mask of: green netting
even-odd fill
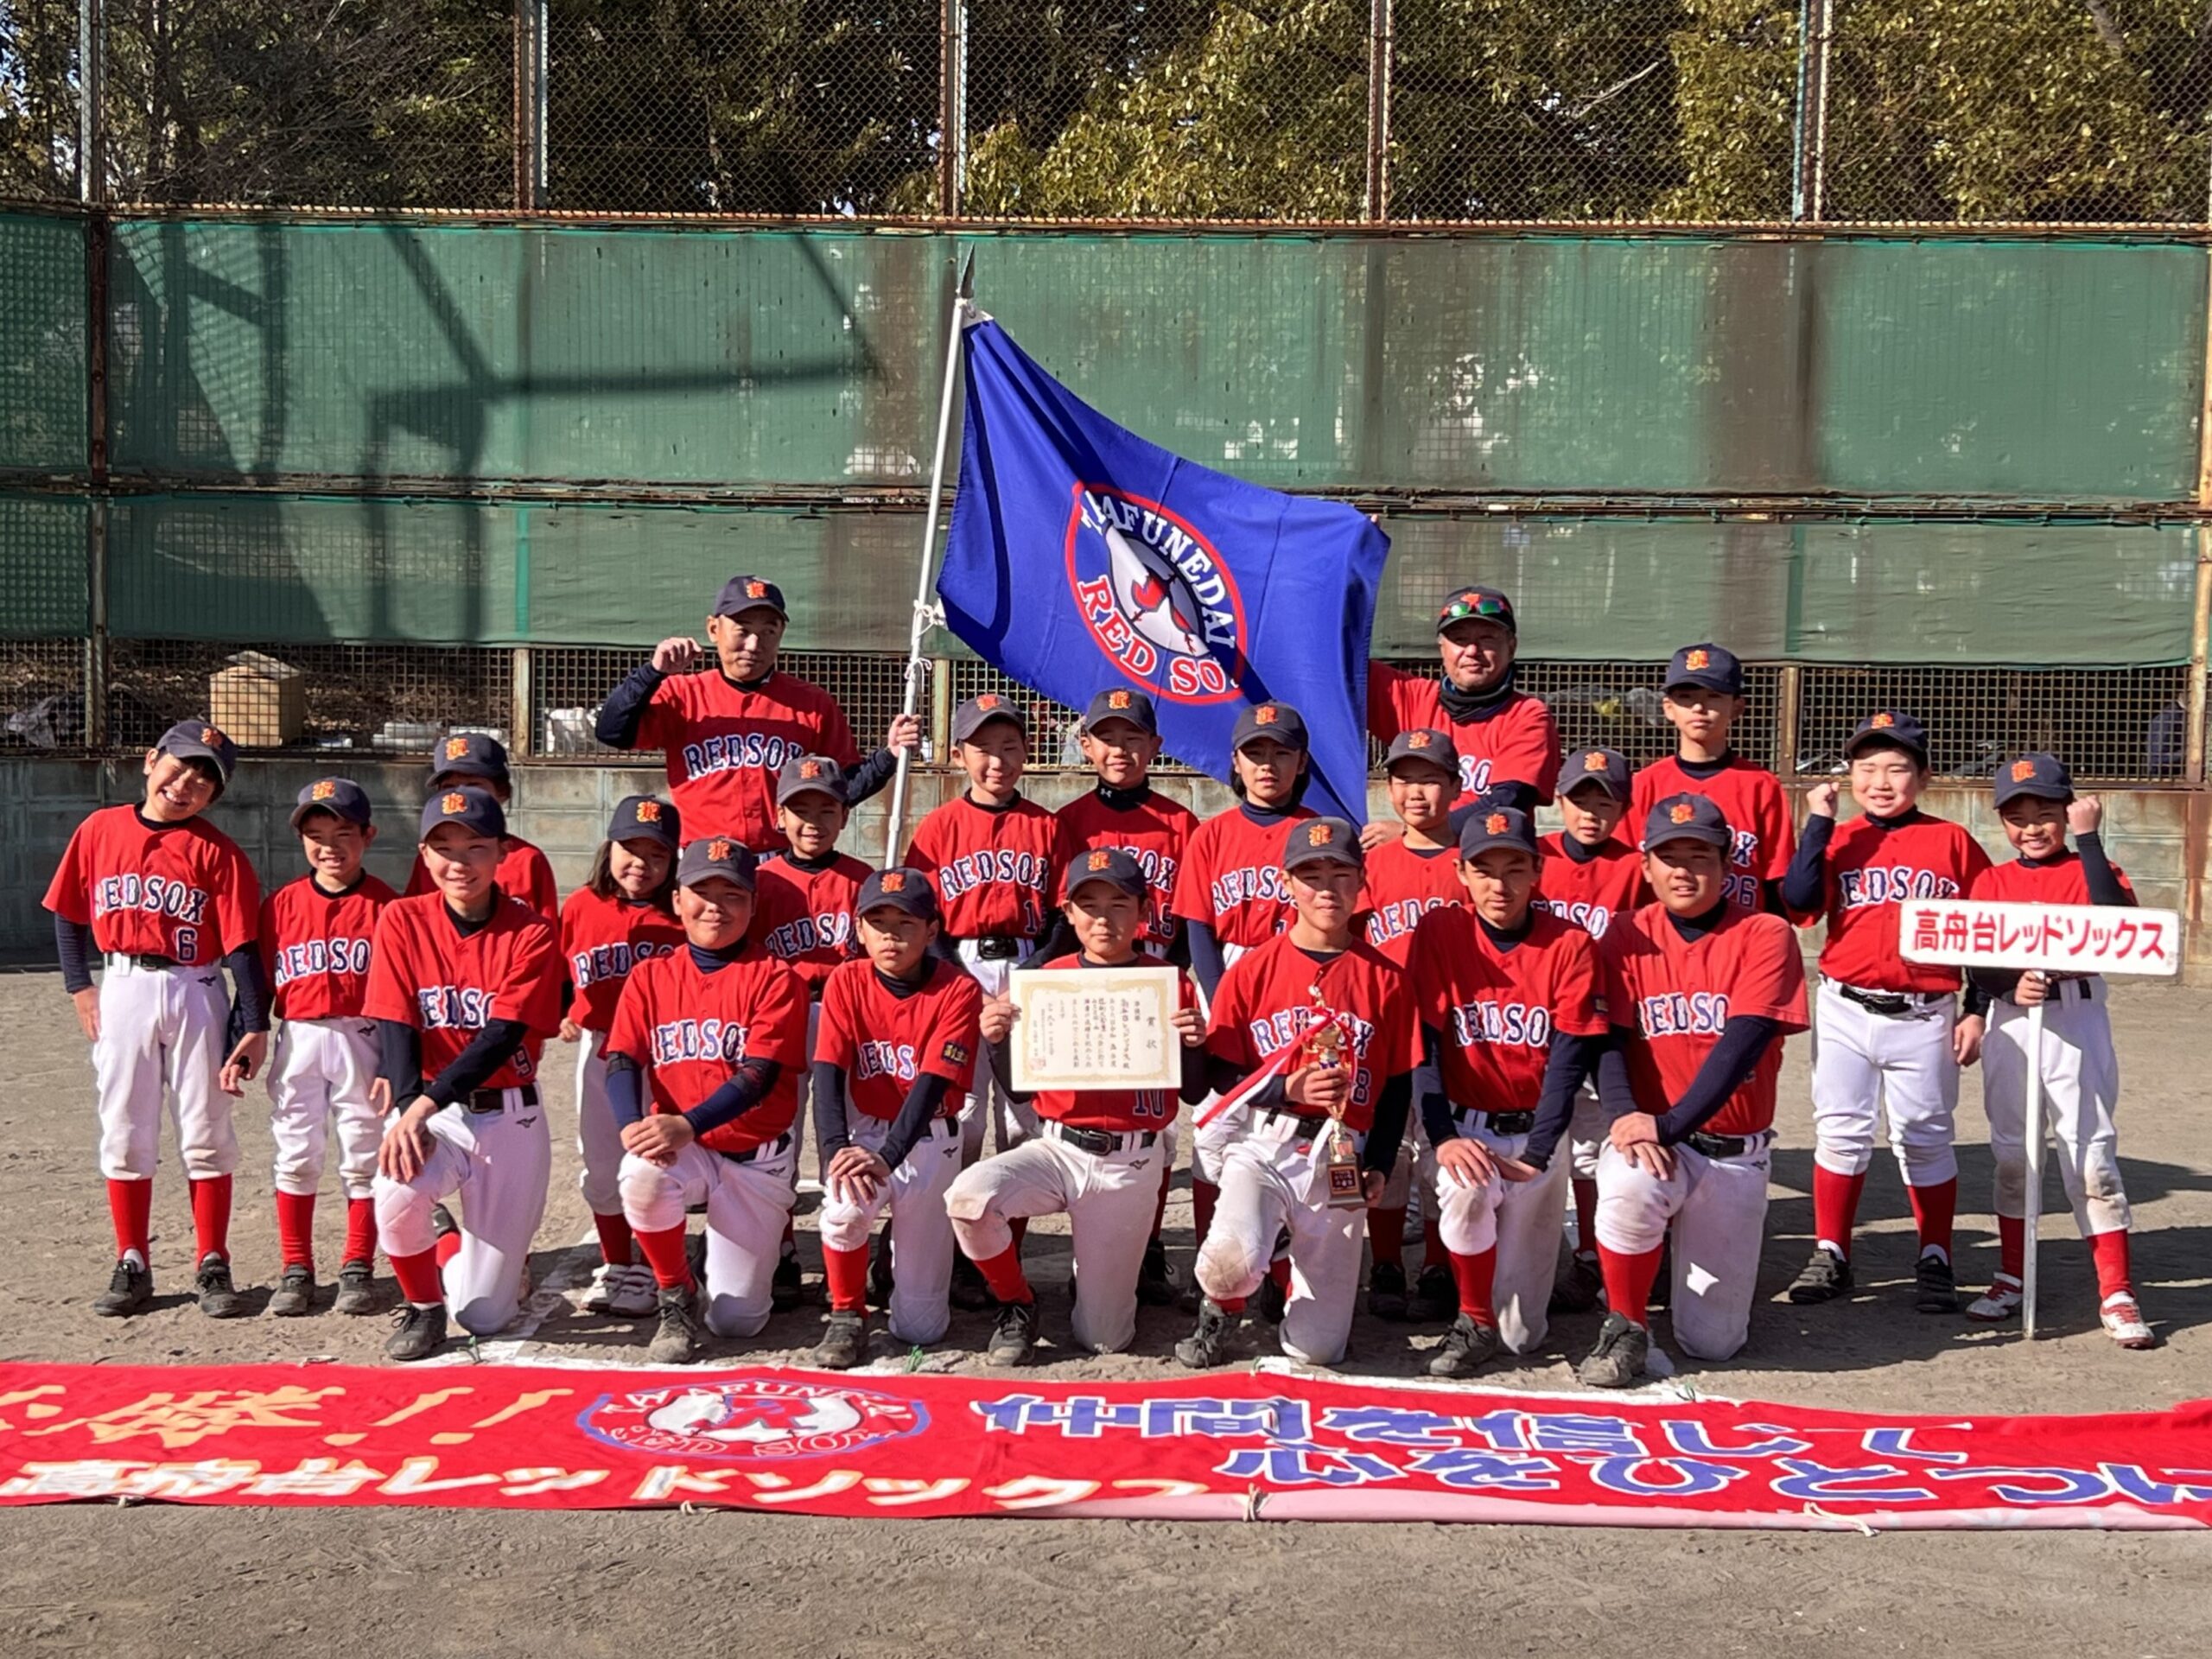
[[[86,460],[87,409],[86,255],[81,226],[71,220],[0,213],[0,468],[54,473],[82,468]]]
[[[86,505],[81,500],[55,496],[0,495],[0,637],[23,639],[84,636],[89,626]]]

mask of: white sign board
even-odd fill
[[[1171,1020],[1179,1005],[1179,970],[1166,965],[1016,971],[1010,974],[1008,994],[1019,1014],[1008,1041],[1012,1086],[1015,1090],[1135,1089],[1173,1090],[1180,1084],[1183,1047]]]
[[[2105,974],[2172,976],[2182,967],[2182,924],[2174,912],[2120,906],[2029,904],[1961,899],[1913,899],[1902,905],[1899,950],[1908,960],[1933,964],[2043,970],[2076,975]]]

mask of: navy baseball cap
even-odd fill
[[[1909,713],[1885,710],[1873,713],[1861,721],[1844,747],[1846,759],[1855,759],[1865,748],[1886,744],[1904,749],[1925,766],[1929,754],[1926,731],[1922,721]]]
[[[1383,767],[1387,773],[1402,760],[1419,760],[1440,768],[1457,779],[1459,763],[1457,753],[1448,734],[1431,728],[1413,728],[1401,732],[1389,746]]]
[[[312,782],[299,791],[290,820],[293,830],[298,830],[306,817],[315,812],[327,812],[346,823],[365,827],[372,822],[372,810],[366,794],[358,784],[342,778],[327,778]]]
[[[1316,863],[1332,862],[1363,869],[1364,859],[1357,830],[1346,820],[1338,817],[1323,817],[1297,822],[1288,831],[1282,856],[1282,868],[1290,871]]]
[[[231,740],[209,721],[194,718],[178,722],[165,732],[156,747],[159,751],[181,760],[202,759],[211,762],[217,772],[219,785],[227,785],[236,763],[236,747]]]
[[[498,740],[482,732],[452,733],[434,747],[429,758],[433,779],[447,777],[468,777],[487,779],[505,785],[511,781],[507,753]]]
[[[1745,686],[1742,665],[1737,656],[1725,648],[1709,642],[1685,646],[1673,655],[1663,686],[1669,692],[1678,687],[1693,687],[1738,696],[1744,696]]]
[[[802,793],[818,793],[829,796],[842,804],[847,803],[848,780],[843,769],[833,758],[819,755],[804,755],[786,762],[779,773],[776,798],[779,807]]]
[[[419,839],[427,840],[434,830],[444,825],[457,825],[483,837],[498,840],[505,834],[505,813],[499,801],[489,791],[474,786],[467,785],[433,791],[426,800],[422,814]]]
[[[2000,765],[1994,774],[1994,802],[1999,808],[2016,798],[2026,797],[2060,801],[2071,801],[2075,793],[2069,769],[2056,756],[2045,753],[2028,753]]]
[[[1527,812],[1518,808],[1498,806],[1471,812],[1462,827],[1459,837],[1459,855],[1463,861],[1471,861],[1482,852],[1497,848],[1516,849],[1536,857],[1541,855],[1533,820]]]
[[[648,839],[658,842],[673,854],[681,848],[680,815],[674,804],[647,795],[631,795],[618,802],[607,829],[607,840]]]
[[[1133,688],[1115,687],[1098,692],[1090,701],[1083,717],[1086,731],[1108,720],[1128,721],[1146,735],[1158,735],[1156,706],[1148,694]]]
[[[984,726],[997,719],[1011,722],[1026,738],[1028,733],[1028,718],[1017,703],[1000,693],[983,693],[959,703],[952,715],[950,735],[955,744],[969,741]]]
[[[1272,701],[1245,708],[1238,715],[1232,733],[1231,750],[1241,749],[1246,743],[1262,738],[1270,739],[1294,750],[1306,751],[1310,746],[1306,725],[1297,709],[1287,703]]]
[[[861,882],[853,906],[853,914],[860,917],[876,908],[891,907],[923,920],[938,919],[939,911],[934,889],[925,874],[905,867],[874,870]]]
[[[1656,803],[1644,822],[1642,847],[1646,852],[1669,841],[1688,840],[1705,842],[1727,851],[1733,847],[1734,836],[1717,802],[1701,794],[1684,793],[1668,797]]]
[[[1456,622],[1472,619],[1494,621],[1517,635],[1517,624],[1511,601],[1502,591],[1484,586],[1476,585],[1460,588],[1449,596],[1440,609],[1436,628],[1440,635]]]
[[[680,886],[693,887],[712,879],[727,879],[749,893],[755,889],[757,860],[752,851],[734,839],[722,836],[701,837],[684,847],[679,859],[677,879]]]
[[[1139,864],[1125,849],[1099,847],[1077,855],[1071,858],[1063,882],[1063,899],[1072,899],[1080,887],[1095,883],[1104,883],[1129,896],[1141,899],[1149,897],[1149,885]]]
[[[1625,756],[1614,750],[1602,747],[1578,752],[1567,756],[1556,789],[1562,797],[1582,786],[1597,785],[1618,801],[1628,803],[1632,798],[1631,768]]]
[[[731,577],[720,590],[711,615],[718,617],[734,617],[750,608],[766,607],[786,618],[789,614],[781,588],[775,583],[756,575],[742,575]]]

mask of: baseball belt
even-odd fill
[[[1700,1132],[1694,1132],[1685,1137],[1684,1143],[1707,1157],[1716,1159],[1738,1157],[1752,1149],[1756,1137],[1714,1135]]]
[[[1016,961],[1022,956],[1027,941],[1014,936],[1001,935],[975,936],[969,942],[974,945],[977,959],[982,961]]]
[[[152,970],[167,970],[185,965],[173,957],[153,953],[112,953],[107,959],[111,963],[125,962],[141,969]]]
[[[1915,1017],[1936,1011],[1950,1003],[1948,994],[1925,995],[1866,990],[1839,982],[1831,982],[1840,996],[1876,1014],[1890,1018]]]
[[[1152,1131],[1131,1132],[1118,1134],[1069,1125],[1052,1119],[1044,1119],[1042,1126],[1046,1134],[1094,1156],[1107,1156],[1120,1151],[1149,1147],[1158,1143],[1159,1133]]]
[[[505,1110],[507,1090],[496,1088],[488,1088],[477,1090],[459,1103],[469,1113],[480,1115],[496,1114]],[[534,1084],[524,1084],[517,1090],[520,1097],[518,1104],[525,1109],[534,1108],[539,1104],[538,1090]]]
[[[1325,1114],[1313,1115],[1300,1115],[1282,1108],[1262,1108],[1259,1115],[1262,1119],[1272,1122],[1287,1120],[1294,1122],[1300,1135],[1307,1137],[1319,1136],[1332,1120]]]
[[[752,1147],[738,1151],[715,1149],[721,1158],[736,1164],[747,1164],[762,1158],[780,1154],[791,1145],[791,1135],[787,1132]]]
[[[1497,1112],[1470,1108],[1455,1108],[1455,1114],[1462,1119],[1478,1119],[1491,1134],[1503,1137],[1518,1136],[1533,1132],[1536,1116],[1533,1110]]]

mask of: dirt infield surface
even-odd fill
[[[2212,1539],[2191,1535],[1770,1535],[1530,1528],[1018,1521],[869,1522],[733,1514],[484,1515],[397,1510],[310,1512],[140,1507],[0,1512],[0,1653],[475,1655],[524,1643],[537,1656],[744,1651],[800,1655],[1252,1654],[1295,1645],[1332,1655],[1773,1653],[1804,1659],[1890,1653],[2196,1656]],[[2113,1005],[2123,1066],[2122,1160],[2138,1222],[2137,1285],[2162,1347],[2122,1353],[2095,1326],[2094,1279],[2052,1174],[2044,1235],[2044,1336],[2035,1342],[1912,1312],[1910,1223],[1892,1163],[1877,1163],[1851,1300],[1803,1310],[1778,1299],[1810,1245],[1805,1039],[1791,1042],[1762,1288],[1748,1351],[1725,1367],[1682,1367],[1705,1392],[1850,1408],[1979,1413],[2154,1409],[2212,1393],[2212,1139],[2204,993],[2132,987]],[[185,1191],[168,1147],[155,1200],[156,1311],[122,1325],[93,1318],[112,1245],[95,1165],[90,1065],[55,975],[0,975],[0,1026],[18,1034],[0,1071],[0,1238],[19,1284],[0,1357],[146,1363],[380,1359],[384,1319],[205,1320],[192,1303]],[[593,1261],[571,1141],[573,1052],[554,1045],[546,1062],[556,1135],[555,1188],[532,1268],[538,1292],[518,1357],[643,1358],[645,1328],[584,1315],[571,1304]],[[1149,1375],[1189,1324],[1181,1313],[1146,1310],[1134,1354],[1106,1361],[1069,1357],[1065,1232],[1051,1219],[1032,1228],[1029,1257],[1045,1305],[1043,1374],[1071,1379]],[[276,1268],[264,1098],[255,1087],[238,1116],[245,1154],[233,1242],[239,1284],[264,1301]],[[1976,1081],[1961,1103],[1961,1285],[1979,1289],[1996,1259]],[[1555,1319],[1548,1351],[1485,1376],[1495,1387],[1565,1389],[1598,1325],[1596,1314]],[[1346,1372],[1417,1375],[1441,1327],[1387,1326],[1361,1319]],[[800,1362],[823,1318],[810,1307],[777,1318],[757,1343],[718,1344],[716,1357]],[[988,1316],[960,1313],[932,1367],[973,1368]],[[1180,1177],[1167,1214],[1171,1254],[1187,1267],[1189,1205]],[[319,1217],[327,1272],[334,1262],[340,1205]]]

